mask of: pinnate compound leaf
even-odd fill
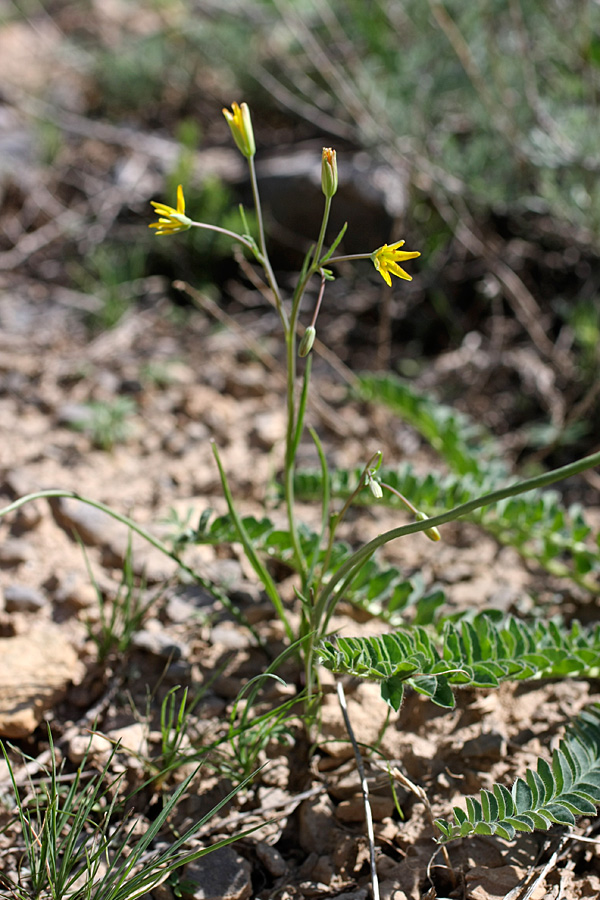
[[[469,620],[445,621],[440,634],[420,626],[405,627],[381,636],[321,641],[317,649],[322,665],[335,672],[385,681],[390,678],[411,681],[413,687],[440,705],[451,708],[450,690],[452,686],[494,687],[505,681],[561,676],[565,671],[581,677],[589,677],[600,665],[600,625],[584,630],[577,622],[566,629],[553,622],[529,625],[512,617],[498,622],[496,616],[481,612]],[[539,775],[547,792],[553,790],[556,781],[565,792],[587,765],[588,725],[583,720],[579,727],[582,738],[553,759],[553,772],[541,768]]]
[[[524,778],[517,778],[511,793],[503,784],[494,784],[493,791],[483,790],[478,798],[466,797],[466,811],[454,806],[453,821],[440,820],[436,822],[441,834],[440,843],[475,833],[495,834],[510,840],[519,831],[547,830],[554,824],[573,826],[578,815],[594,815],[600,802],[600,704],[593,704],[582,712],[567,729],[566,735],[553,755],[551,764],[543,759],[538,760],[537,770],[528,770]]]

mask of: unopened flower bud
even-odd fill
[[[300,357],[306,357],[310,352],[314,343],[316,335],[316,330],[314,326],[308,326],[305,331],[300,343],[298,353]]]
[[[425,529],[423,533],[432,541],[436,542],[441,540],[441,536],[439,531],[436,526],[431,528]],[[417,511],[415,516],[418,522],[427,521],[429,517],[425,515],[422,511]]]
[[[383,492],[382,487],[379,481],[378,481],[370,475],[367,475],[367,482],[370,490],[374,498],[380,500],[383,496]]]
[[[335,195],[338,185],[338,175],[337,168],[336,151],[330,148],[323,148],[322,155],[322,167],[321,172],[322,190],[326,198],[330,199]]]
[[[222,111],[230,128],[237,147],[246,158],[254,157],[256,149],[249,107],[246,103],[242,103],[240,107],[235,101],[232,105],[232,112],[224,108]]]

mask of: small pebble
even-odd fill
[[[263,842],[256,844],[256,854],[259,860],[265,867],[273,877],[277,878],[283,876],[287,870],[287,865],[284,859],[277,849]]]
[[[48,601],[44,594],[36,588],[24,585],[13,584],[8,586],[4,590],[4,594],[5,608],[7,612],[36,612],[47,605]]]
[[[29,542],[20,538],[15,538],[7,537],[0,545],[0,567],[7,568],[15,566],[33,559],[35,554],[33,549]]]

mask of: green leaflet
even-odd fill
[[[505,681],[570,674],[586,678],[600,666],[600,624],[586,631],[576,622],[569,629],[541,621],[529,625],[512,617],[499,622],[494,614],[480,613],[470,620],[445,621],[440,636],[421,626],[413,626],[380,636],[357,638],[340,638],[319,643],[317,650],[321,663],[333,672],[364,677],[382,682],[382,696],[396,710],[402,698],[400,685],[407,682],[416,690],[427,695],[438,705],[450,708],[454,705],[451,686],[494,687]],[[566,791],[572,787],[574,770],[585,762],[584,751],[575,746],[555,755],[551,773],[542,766],[533,782],[519,787],[521,797],[526,790],[549,796],[556,783]]]
[[[510,791],[503,785],[495,784],[492,792],[483,790],[479,798],[465,798],[466,810],[454,807],[452,821],[440,819],[435,823],[441,833],[440,843],[473,834],[495,834],[511,840],[517,831],[547,830],[553,824],[574,825],[578,815],[595,815],[600,801],[600,704],[593,704],[582,712],[569,727],[566,735],[553,755],[551,764],[542,758],[538,761],[536,770],[528,769],[524,778],[518,778]]]

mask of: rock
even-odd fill
[[[505,737],[496,730],[492,730],[482,733],[475,738],[465,741],[460,752],[463,757],[469,759],[478,761],[484,759],[490,762],[496,762],[506,756],[507,746]]]
[[[98,601],[98,597],[97,592],[93,584],[83,580],[79,573],[71,571],[65,574],[55,592],[54,593],[54,599],[59,604],[69,605],[73,607],[77,610],[85,609],[94,606]]]
[[[356,794],[355,796],[338,804],[335,811],[336,818],[340,821],[348,823],[351,822],[363,822],[365,819],[365,808],[362,794]],[[374,821],[380,821],[385,818],[391,816],[394,810],[394,801],[391,797],[372,795],[369,798],[372,816]]]
[[[149,754],[148,739],[148,729],[146,725],[140,722],[136,722],[132,724],[119,729],[111,730],[108,734],[113,746],[120,741],[119,753],[128,754],[132,755],[136,759],[139,757],[144,758],[148,758]]]
[[[34,558],[34,550],[28,541],[18,538],[12,538],[10,537],[3,540],[0,546],[0,568],[9,568],[20,564],[29,561]]]
[[[367,900],[370,892],[367,888],[362,888],[354,892],[345,892],[340,894],[336,894],[336,900]],[[399,900],[399,898],[395,898],[395,900]]]
[[[131,545],[132,565],[134,574],[142,578],[146,584],[161,584],[167,581],[175,575],[178,569],[177,563],[158,549],[150,544],[139,535],[133,534],[131,538],[124,526],[120,526],[114,530],[110,540],[104,544],[101,561],[105,567],[123,569]]]
[[[104,736],[98,733],[90,734],[75,734],[70,739],[67,748],[67,756],[72,763],[79,765],[85,758],[106,760],[112,751],[112,746]]]
[[[153,888],[150,897],[154,900],[175,900],[175,896],[172,889],[167,883],[163,882],[163,883]]]
[[[214,626],[211,632],[211,641],[215,644],[221,644],[226,650],[240,650],[248,648],[251,642],[249,634],[245,630],[241,630],[237,624],[225,621]]]
[[[381,698],[379,685],[364,682],[359,685],[354,695],[347,698],[348,713],[358,744],[375,745],[386,722],[389,709]],[[353,755],[353,750],[349,742],[337,696],[333,694],[325,696],[321,712],[321,735],[324,740],[320,748],[336,760],[343,760]]]
[[[110,543],[116,528],[125,528],[108,514],[77,499],[68,497],[50,498],[49,503],[56,522],[71,536],[76,536],[85,544],[91,546],[100,546]]]
[[[303,850],[309,853],[313,852],[319,855],[333,852],[343,833],[340,827],[335,825],[334,809],[332,801],[326,794],[305,800],[299,807],[299,843]]]
[[[506,865],[489,870],[485,867],[479,867],[472,869],[466,873],[465,878],[469,900],[501,900],[520,883],[527,873],[527,870],[516,866]],[[538,900],[546,894],[546,888],[542,884],[540,888],[541,892],[535,892],[531,900]]]
[[[59,425],[81,429],[87,425],[91,425],[94,418],[94,411],[89,405],[81,403],[65,403],[57,410],[57,422]]]
[[[83,674],[83,668],[72,645],[65,638],[60,628],[49,622],[29,629],[29,634],[0,639],[0,737],[21,738],[32,733],[42,719],[43,713],[64,696],[70,681],[79,681]]]
[[[40,500],[35,501],[31,501],[25,504],[17,510],[11,528],[11,532],[16,535],[20,535],[35,528],[39,524],[43,517],[43,512]]]
[[[233,848],[227,846],[214,851],[201,858],[186,865],[183,870],[183,877],[180,883],[181,896],[186,900],[245,900],[252,895],[251,867],[245,859],[237,854]]]
[[[47,598],[41,591],[34,587],[20,584],[11,584],[4,589],[4,596],[5,608],[7,612],[36,612],[48,604]]]
[[[132,643],[136,648],[147,652],[159,658],[177,660],[187,655],[188,649],[186,645],[182,642],[172,638],[164,631],[157,629],[145,628],[136,633],[132,639]]]
[[[255,848],[257,857],[274,879],[284,875],[287,870],[287,865],[284,859],[277,849],[264,842],[258,842]]]

